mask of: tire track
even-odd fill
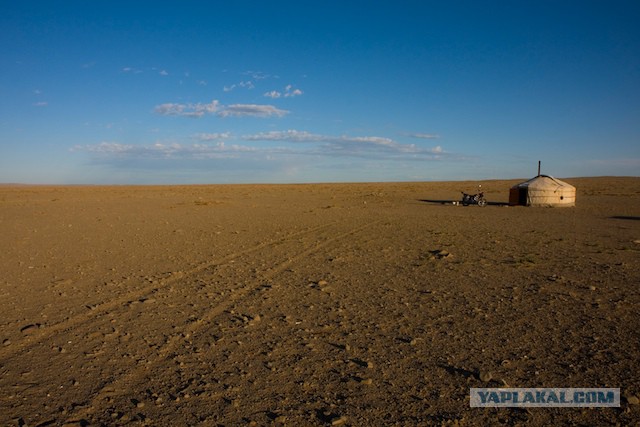
[[[333,243],[358,233],[380,222],[381,221],[374,221],[313,244],[305,249],[297,252],[294,256],[288,257],[273,268],[261,274],[242,288],[236,290],[221,302],[204,313],[197,322],[193,322],[180,334],[173,335],[164,345],[155,352],[153,359],[148,360],[123,374],[114,380],[105,384],[86,402],[78,406],[78,412],[67,422],[84,422],[100,411],[101,402],[111,401],[118,396],[123,396],[128,391],[145,380],[146,376],[159,364],[171,356],[183,342],[186,336],[192,336],[205,326],[210,324],[218,317],[253,291],[257,290],[265,282],[273,279],[300,260],[321,249]],[[319,227],[315,230],[324,229],[328,227]]]
[[[50,338],[56,334],[73,328],[110,311],[124,305],[128,302],[138,300],[151,293],[170,286],[175,283],[186,279],[212,267],[223,265],[233,261],[238,258],[266,248],[285,243],[292,239],[309,235],[335,225],[335,221],[326,224],[290,234],[286,236],[256,245],[249,248],[226,255],[220,259],[207,261],[197,265],[185,271],[174,272],[171,276],[163,278],[145,287],[132,291],[108,301],[88,308],[86,312],[75,315],[57,323],[33,330],[14,346],[0,348],[0,363],[6,359],[22,353],[46,339]]]

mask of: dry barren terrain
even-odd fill
[[[0,426],[201,425],[382,426],[443,425],[638,425],[640,421],[640,314],[640,178],[582,178],[565,180],[577,187],[577,207],[560,209],[506,207],[508,188],[519,181],[488,181],[481,183],[491,204],[480,209],[437,202],[459,199],[459,191],[474,191],[476,182],[355,184],[101,187],[1,186],[0,196]],[[620,408],[469,408],[470,387],[620,387],[623,397]]]

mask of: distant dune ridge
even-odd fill
[[[639,424],[640,378],[636,374],[640,348],[640,177],[561,178],[576,188],[578,204],[570,209],[538,209],[508,206],[510,188],[523,180],[340,184],[152,186],[0,186],[1,277],[0,282],[0,425],[425,425],[566,425]],[[620,409],[488,410],[468,407],[470,387],[620,387],[623,398]],[[490,203],[487,207],[453,205],[462,191],[474,193],[480,183]]]

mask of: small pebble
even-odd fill
[[[34,332],[38,329],[39,325],[37,324],[30,324],[21,328],[20,331],[24,334],[29,334]]]
[[[346,416],[342,416],[333,420],[331,423],[332,426],[337,426],[345,424],[347,420],[347,418]]]
[[[489,371],[485,371],[481,370],[479,373],[479,379],[484,382],[488,382],[492,380],[493,377],[491,372]]]
[[[633,395],[628,395],[626,396],[625,396],[627,403],[631,405],[636,405],[640,404],[640,400],[637,396]]]

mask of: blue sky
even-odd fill
[[[535,175],[538,160],[543,161],[543,172],[560,177],[606,175],[640,175],[640,3],[636,1],[300,1],[127,1],[0,1],[0,182],[63,184],[142,184],[449,180],[527,177]]]

